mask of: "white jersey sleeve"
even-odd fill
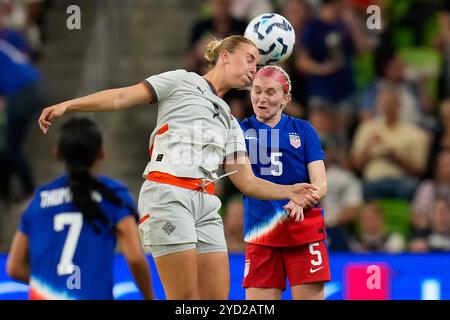
[[[232,161],[237,156],[245,155],[247,153],[245,141],[243,133],[241,128],[239,124],[236,119],[232,116],[231,127],[227,136],[227,140],[225,146],[225,161]]]
[[[154,97],[154,102],[159,102],[164,100],[171,96],[174,91],[178,86],[181,80],[186,73],[185,70],[180,69],[178,70],[170,71],[155,75],[153,75],[144,80],[143,84],[144,83],[151,92]]]

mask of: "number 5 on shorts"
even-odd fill
[[[317,250],[313,248],[319,246],[319,242],[316,242],[309,244],[309,250],[312,256],[317,256],[317,260],[311,260],[311,264],[315,266],[318,266],[322,264],[322,260],[321,251],[317,249]]]

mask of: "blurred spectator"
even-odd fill
[[[22,188],[22,196],[29,196],[34,190],[34,183],[30,167],[23,153],[23,147],[26,137],[27,130],[30,122],[44,105],[44,97],[41,80],[41,76],[38,70],[31,64],[26,56],[9,43],[0,39],[0,96],[3,96],[6,102],[7,123],[6,124],[6,155],[8,166],[0,168],[2,172],[0,175],[5,178],[0,181],[1,186],[0,189],[5,193],[1,196],[7,198],[10,196],[10,178],[12,174],[17,174]]]
[[[438,199],[434,201],[434,206],[431,217],[430,226],[430,233],[427,238],[428,246],[430,251],[450,251],[450,205],[447,199]]]
[[[201,74],[205,74],[209,66],[207,61],[204,56],[206,44],[213,38],[220,39],[233,34],[243,35],[247,25],[246,21],[237,19],[232,17],[231,12],[232,0],[207,0],[211,10],[211,16],[207,18],[195,22],[191,32],[186,65],[186,69]],[[224,100],[228,103],[234,116],[240,120],[246,117],[250,109],[250,104],[247,90],[238,90],[232,89],[224,96]]]
[[[309,109],[317,105],[328,105],[337,111],[336,122],[336,134],[339,139],[348,142],[350,125],[353,114],[355,95],[355,76],[352,64],[352,60],[356,52],[362,52],[365,48],[365,40],[362,26],[350,8],[346,8],[345,12],[341,11],[342,0],[323,0],[319,9],[318,16],[307,22],[303,30],[300,43],[301,49],[299,53],[298,62],[300,69],[307,75],[309,102]]]
[[[414,197],[412,204],[412,216],[413,224],[416,229],[424,229],[428,227],[428,221],[431,219],[430,214],[433,209],[434,199],[438,198],[450,201],[450,149],[448,149],[439,153],[435,166],[436,170],[433,178],[421,182]]]
[[[341,10],[345,13],[344,14],[349,12],[356,15],[358,20],[363,24],[364,39],[361,45],[369,52],[375,48],[379,46],[380,42],[382,41],[383,33],[387,30],[388,26],[387,22],[389,15],[387,8],[389,7],[389,1],[383,0],[347,0],[342,2],[342,6]],[[380,11],[380,28],[367,28],[367,20],[369,16],[367,10],[372,4],[378,7]],[[371,15],[373,12],[371,10]]]
[[[7,172],[9,172],[9,167],[6,154],[6,109],[5,111],[6,105],[6,101],[0,95],[0,181],[5,181],[7,178]],[[5,183],[0,182],[0,200],[6,197],[7,192]],[[1,233],[1,228],[0,231]]]
[[[439,125],[438,125],[431,149],[430,160],[430,164],[434,164],[434,158],[438,155],[440,151],[445,150],[450,150],[450,98],[446,98],[441,104],[439,111]]]
[[[237,19],[249,21],[255,17],[261,14],[271,12],[273,11],[273,7],[270,0],[232,0],[231,10],[231,16]]]
[[[36,60],[41,55],[43,47],[43,33],[42,28],[45,12],[45,7],[44,9],[45,1],[43,0],[0,0],[0,11],[3,11],[5,15],[3,23],[5,28],[14,30],[24,34],[26,40],[28,52],[32,60]]]
[[[311,124],[315,129],[320,137],[321,141],[326,141],[327,146],[330,145],[335,145],[339,149],[341,147],[337,145],[338,141],[334,135],[334,125],[335,127],[334,118],[334,113],[329,107],[325,106],[318,106],[312,110],[309,114],[308,119]]]
[[[26,39],[22,33],[16,30],[6,27],[5,19],[8,12],[6,4],[0,1],[0,39],[4,40],[14,46],[15,48],[28,56],[30,55],[30,49]]]
[[[296,44],[290,57],[286,61],[282,62],[282,66],[290,76],[292,88],[291,93],[292,100],[285,109],[284,113],[297,117],[307,118],[308,116],[306,107],[308,102],[308,89],[305,75],[298,66],[297,62],[297,58],[300,47],[300,40],[303,33],[304,25],[310,18],[311,13],[310,8],[306,0],[284,0],[280,12],[291,24],[295,32],[296,40]]]
[[[224,215],[224,231],[227,245],[229,252],[245,252],[245,243],[243,237],[243,225],[244,213],[242,201],[242,197],[238,195],[231,198],[227,203]]]
[[[439,29],[438,34],[435,40],[436,46],[441,53],[442,59],[442,64],[441,73],[439,79],[439,87],[438,98],[446,98],[450,96],[450,1],[444,1],[441,9],[439,10],[437,19],[438,21]]]
[[[446,98],[441,104],[439,108],[439,117],[437,123],[436,130],[434,130],[434,135],[433,140],[430,151],[428,162],[428,166],[427,173],[426,177],[431,177],[435,167],[436,163],[436,159],[440,152],[444,150],[450,151],[450,98]]]
[[[361,171],[364,181],[364,195],[366,200],[371,200],[379,198],[399,198],[407,200],[411,200],[421,177],[424,172],[429,149],[429,137],[424,130],[413,124],[401,120],[398,92],[392,88],[385,88],[379,93],[378,102],[382,117],[364,122],[358,127],[353,143],[352,152],[354,167]]]
[[[400,233],[389,233],[384,230],[384,222],[383,215],[380,208],[376,202],[370,202],[363,207],[359,216],[359,234],[352,244],[353,251],[358,252],[385,252],[394,253],[403,251],[405,248],[405,239]]]
[[[328,226],[343,225],[353,223],[357,215],[359,208],[363,203],[363,193],[362,184],[358,177],[341,165],[337,157],[337,153],[332,146],[324,145],[326,155],[325,162],[329,187],[327,195],[321,202],[325,210],[326,215],[325,220]]]
[[[435,32],[433,25],[436,17],[435,13],[439,6],[438,4],[449,0],[414,0],[412,1],[384,1],[389,3],[387,6],[389,10],[389,26],[392,31],[393,38],[396,43],[403,47],[414,46],[424,46],[429,44],[431,33]]]
[[[336,159],[340,166],[348,170],[353,169],[350,163],[349,155],[348,155],[346,146],[342,144],[340,140],[334,135],[336,123],[335,120],[335,112],[332,111],[330,107],[325,105],[321,106],[318,106],[311,110],[308,117],[308,120],[315,129],[319,136],[322,143],[326,146],[332,146],[334,155],[333,157]]]
[[[414,234],[410,243],[410,250],[414,252],[441,251],[450,251],[450,205],[447,198],[439,198],[439,197],[433,200],[433,207],[430,218],[430,226],[428,230],[424,229],[414,230]]]
[[[321,200],[321,205],[324,209],[325,215],[325,220],[327,231],[327,243],[331,251],[346,251],[350,250],[349,243],[349,235],[357,217],[360,207],[363,203],[363,193],[361,181],[353,173],[342,167],[337,157],[336,150],[325,142],[324,146],[325,152],[325,167],[326,165],[328,191],[327,196]]]
[[[232,0],[207,0],[211,10],[211,16],[197,21],[195,22],[191,31],[189,46],[189,50],[187,62],[187,69],[200,74],[204,74],[209,66],[204,56],[205,50],[205,46],[212,38],[216,38],[220,39],[233,34],[238,34],[243,35],[247,25],[246,21],[236,19],[231,16],[231,10]]]
[[[440,107],[440,115],[439,119],[441,123],[440,130],[436,140],[436,149],[433,149],[433,151],[450,150],[450,97],[443,101]]]
[[[372,5],[376,5],[380,8],[381,16],[382,21],[385,18],[382,14],[386,12],[386,8],[389,4],[389,1],[381,0],[350,0],[346,1],[348,5],[350,5],[354,8],[357,13],[362,15],[367,16],[367,8]]]
[[[429,117],[425,117],[432,111],[432,103],[430,99],[427,95],[422,82],[419,83],[407,81],[405,77],[405,64],[401,58],[390,45],[386,45],[379,48],[375,54],[375,70],[378,78],[363,92],[362,103],[359,110],[359,120],[364,121],[369,120],[380,116],[381,110],[377,109],[376,100],[379,93],[385,87],[395,88],[399,93],[400,113],[400,120],[419,125],[428,128],[432,128],[434,124]]]
[[[346,146],[340,143],[341,141],[334,135],[336,123],[335,122],[335,112],[332,111],[330,107],[324,106],[318,106],[311,110],[309,114],[308,120],[315,129],[319,136],[322,143],[326,146],[332,146],[334,157],[339,165],[348,170],[352,169]]]
[[[362,187],[359,179],[348,170],[348,166],[344,151],[334,135],[334,115],[333,111],[325,106],[321,106],[315,108],[310,111],[308,119],[319,135],[325,154],[325,162],[327,174],[328,186],[328,195],[320,201],[325,213],[325,221],[327,229],[327,245],[331,251],[350,251],[349,243],[350,233],[352,233],[354,219],[357,213],[356,208],[358,204],[362,204],[362,192]]]

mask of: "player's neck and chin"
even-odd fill
[[[273,128],[281,121],[281,117],[282,117],[281,113],[276,115],[275,115],[272,117],[268,118],[264,118],[257,115],[256,114],[256,119],[260,122],[265,124],[270,127]]]
[[[213,69],[209,71],[209,72],[202,76],[210,85],[214,88],[215,94],[221,98],[230,90],[234,88],[237,89],[242,89],[246,87],[250,86],[250,82],[246,80],[241,83],[231,83],[228,78],[224,77],[223,72],[217,72],[221,69]]]

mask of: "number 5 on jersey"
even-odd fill
[[[283,163],[279,160],[282,155],[282,153],[280,152],[275,152],[270,154],[270,162],[271,166],[268,168],[261,168],[261,175],[264,175],[281,176],[283,172]]]

